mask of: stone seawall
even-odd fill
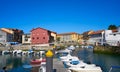
[[[4,47],[6,46],[1,46],[0,49],[0,51],[7,50],[19,50],[17,49],[23,50],[27,50],[31,49],[38,50],[50,50],[54,49],[50,46],[37,46],[25,45],[15,45],[13,46],[8,46]]]
[[[112,54],[120,54],[120,47],[116,46],[95,46],[94,48],[94,52],[99,53]]]

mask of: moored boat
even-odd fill
[[[92,66],[90,67],[86,67],[76,68],[70,67],[69,69],[73,72],[102,72],[101,68],[96,66]]]
[[[41,62],[41,60],[39,59],[35,59],[31,60],[31,64],[33,65],[42,63]]]

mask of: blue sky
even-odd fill
[[[0,28],[4,27],[7,28],[15,28],[22,29],[25,33],[29,33],[32,28],[42,27],[43,28],[53,31],[58,32],[56,33],[73,32],[82,33],[89,30],[96,30],[107,29],[110,24],[115,24],[116,26],[120,25],[120,0],[0,0]]]

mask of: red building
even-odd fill
[[[31,32],[31,43],[34,44],[44,44],[53,43],[54,42],[56,38],[55,37],[56,33],[42,28],[38,27],[40,28],[32,29]],[[54,33],[54,35],[52,34]]]

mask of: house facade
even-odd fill
[[[93,44],[94,45],[101,44],[102,46],[104,38],[103,36],[104,30],[98,30],[100,31],[95,31],[90,34],[89,37],[88,44]]]
[[[31,43],[31,39],[30,34],[23,34],[22,37],[22,44],[26,45],[30,45]]]
[[[55,42],[56,37],[55,39],[56,35],[55,36],[56,33],[45,29],[38,27],[40,28],[32,29],[31,32],[31,44],[34,45],[44,44],[48,44],[49,45],[51,43]]]
[[[103,45],[107,45],[105,44],[112,46],[116,46],[120,45],[120,28],[119,26],[117,30],[104,30],[94,31],[93,33],[89,35],[89,39],[88,42],[89,44],[98,45],[98,44]]]
[[[73,32],[69,32],[71,33],[65,33],[59,34],[58,33],[57,38],[59,38],[59,42],[62,43],[78,43],[81,39],[81,38],[80,34]]]
[[[22,37],[23,31],[18,29],[6,28],[1,28],[1,30],[5,32],[13,34],[12,35],[12,40],[13,38],[12,42],[17,42],[22,43]]]
[[[8,43],[6,42],[12,42],[13,40],[13,34],[11,32],[7,32],[0,29],[0,43],[4,45]]]
[[[89,44],[89,41],[90,35],[95,31],[91,30],[89,31],[87,31],[82,34],[83,36],[83,40],[82,44]]]
[[[104,34],[104,38],[106,43],[112,46],[116,46],[120,45],[120,27],[118,27],[117,31],[111,30],[105,30]]]

